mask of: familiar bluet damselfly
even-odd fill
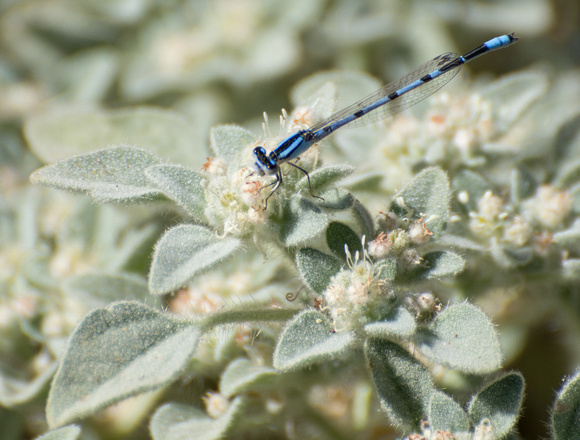
[[[513,33],[493,38],[462,56],[450,52],[439,55],[398,80],[388,84],[372,94],[353,104],[333,114],[328,118],[307,129],[300,130],[286,138],[272,151],[268,154],[264,148],[258,145],[253,151],[255,174],[275,176],[276,180],[267,186],[275,186],[266,199],[266,205],[268,200],[282,184],[283,178],[280,165],[286,162],[304,172],[309,179],[307,172],[290,160],[296,159],[313,145],[331,134],[338,129],[345,126],[363,126],[394,115],[410,107],[432,95],[453,79],[463,65],[489,52],[509,46],[519,40]]]

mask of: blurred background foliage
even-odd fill
[[[541,69],[552,81],[564,74],[578,82],[580,61],[580,3],[576,0],[508,0],[498,1],[421,0],[189,0],[0,0],[0,345],[2,374],[22,380],[22,389],[14,389],[14,381],[0,383],[0,438],[30,438],[45,431],[44,410],[47,384],[63,344],[77,320],[93,308],[107,304],[112,298],[68,297],[61,281],[74,274],[121,269],[143,275],[148,271],[148,251],[164,226],[159,213],[93,205],[84,198],[30,186],[27,176],[44,162],[28,148],[22,126],[32,118],[101,109],[105,110],[139,106],[155,106],[174,110],[187,118],[191,145],[208,151],[193,164],[200,168],[209,154],[209,127],[219,123],[239,123],[251,128],[258,134],[263,111],[277,116],[282,108],[291,109],[290,89],[304,77],[323,70],[343,69],[367,72],[384,83],[396,79],[439,53],[451,50],[462,53],[495,36],[513,31],[522,39],[516,46],[469,65],[460,75],[464,79],[477,77],[478,70],[491,77],[529,68]],[[524,439],[545,435],[549,407],[564,375],[571,373],[580,358],[579,342],[567,340],[560,334],[559,316],[538,313],[509,322],[515,334],[524,319],[527,336],[513,353],[506,367],[521,370],[526,378],[528,396],[519,429]],[[518,316],[509,300],[488,298],[489,304],[479,304],[494,318],[509,309],[508,317]],[[125,298],[137,297],[148,302],[145,284],[141,293],[133,285]],[[547,117],[554,117],[559,105],[546,106]],[[571,299],[579,300],[578,292],[570,292]],[[133,256],[143,248],[141,261]]]

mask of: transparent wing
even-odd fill
[[[449,52],[440,55],[425,63],[401,78],[386,85],[372,94],[353,104],[333,114],[327,119],[313,126],[308,130],[315,132],[327,126],[332,125],[357,112],[366,108],[387,96],[402,89],[406,86],[437,70],[457,57],[455,53]],[[358,127],[368,125],[399,113],[432,95],[453,79],[460,70],[461,64],[434,79],[419,86],[380,107],[371,111],[363,116],[348,123],[343,127]]]

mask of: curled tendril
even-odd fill
[[[288,292],[285,297],[287,301],[291,302],[295,301],[298,297],[300,292],[303,288],[305,286],[302,286],[296,293],[292,292]]]

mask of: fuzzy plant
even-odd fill
[[[46,411],[50,431],[43,439],[76,439],[83,430],[93,431],[90,421],[96,414],[126,425],[116,433],[133,431],[150,414],[149,433],[153,439],[217,438],[318,438],[343,439],[405,436],[409,439],[515,439],[525,396],[524,376],[516,371],[502,370],[506,357],[501,333],[475,300],[492,292],[517,290],[530,303],[538,292],[550,290],[560,303],[573,295],[580,276],[580,192],[576,103],[562,110],[563,95],[571,93],[567,77],[550,83],[541,71],[526,71],[490,83],[473,86],[473,93],[442,94],[415,115],[406,115],[367,129],[347,130],[302,155],[298,163],[310,176],[291,166],[284,167],[283,185],[270,197],[272,179],[251,174],[251,151],[257,144],[271,149],[286,134],[329,115],[350,92],[362,96],[377,85],[367,76],[332,72],[313,76],[295,87],[292,97],[297,110],[283,117],[279,134],[272,136],[267,119],[262,139],[238,125],[215,126],[210,133],[211,155],[200,169],[195,163],[204,152],[188,142],[189,123],[176,113],[155,109],[105,111],[31,118],[24,130],[36,155],[49,161],[65,151],[70,156],[34,171],[31,182],[89,196],[99,207],[85,206],[93,212],[103,205],[136,205],[131,215],[134,231],[104,230],[96,241],[87,240],[93,230],[80,228],[91,218],[75,219],[85,244],[111,247],[100,265],[109,269],[66,278],[69,295],[85,294],[111,302],[84,304],[90,311],[79,321],[62,350],[53,350],[59,361],[50,389]],[[570,378],[556,396],[550,424],[554,439],[579,439],[580,374]],[[161,300],[145,302],[145,282],[131,268],[150,256],[147,295]],[[150,252],[146,244],[161,226],[165,229]],[[558,113],[545,112],[548,105],[560,105]],[[106,148],[92,151],[95,139]]]

